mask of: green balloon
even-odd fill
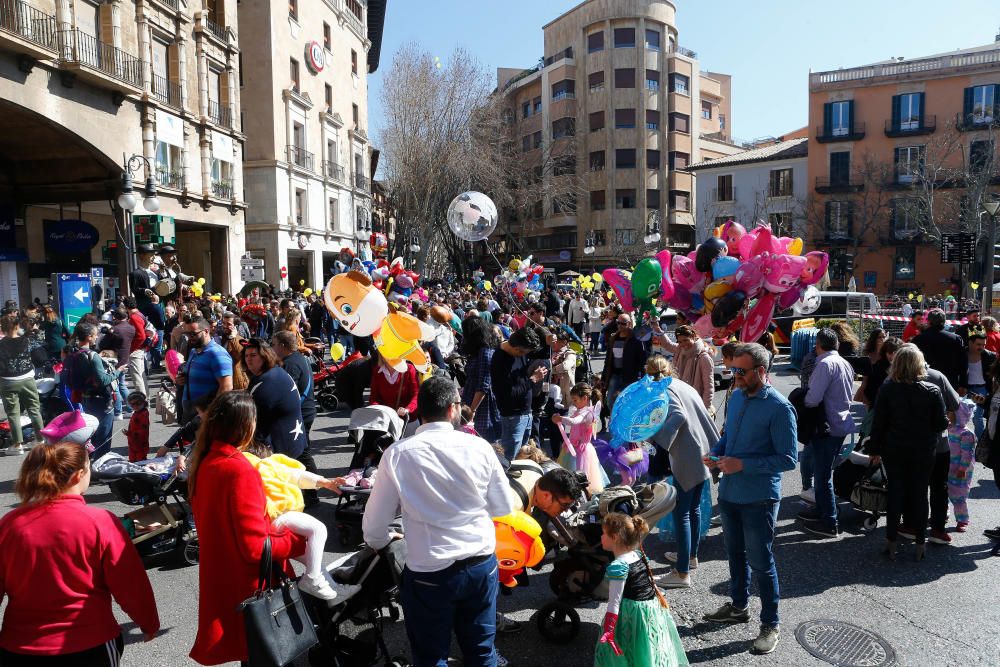
[[[660,291],[663,277],[661,265],[657,259],[650,257],[640,260],[632,274],[631,283],[634,304],[636,309],[640,314],[653,311],[656,298]]]

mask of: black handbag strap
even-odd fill
[[[257,591],[261,593],[267,591],[270,587],[273,567],[271,542],[269,536],[266,535],[263,547],[260,561],[258,583]]]

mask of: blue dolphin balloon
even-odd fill
[[[654,380],[647,375],[624,389],[616,399],[612,411],[609,429],[612,435],[610,445],[614,450],[629,442],[638,442],[649,438],[656,434],[662,426],[666,418],[669,405],[669,395],[667,391],[672,379],[668,377],[661,380]]]

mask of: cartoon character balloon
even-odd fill
[[[646,257],[639,261],[631,277],[631,284],[632,300],[640,315],[645,312],[652,312],[654,308],[654,302],[662,288],[663,272],[657,259]]]
[[[631,312],[634,308],[631,281],[631,273],[621,269],[605,269],[602,273],[604,280],[617,296],[625,312]]]
[[[349,332],[356,336],[363,337],[375,333],[388,313],[388,306],[385,296],[378,290],[374,288],[370,277],[362,271],[352,270],[346,273],[335,275],[328,283],[324,290],[324,301],[332,316]]]
[[[429,370],[430,362],[419,341],[431,341],[435,336],[435,332],[431,326],[408,314],[400,312],[388,313],[381,326],[374,336],[374,343],[387,365],[398,371],[406,371],[407,362],[412,363],[421,374]]]
[[[670,399],[667,391],[672,379],[653,380],[649,375],[644,377],[628,386],[618,395],[613,406],[609,429],[612,435],[610,445],[614,450],[630,442],[638,442],[653,436],[661,427],[666,418]]]
[[[740,246],[740,241],[746,235],[747,231],[741,224],[734,220],[728,220],[721,226],[721,238],[726,245],[728,250],[728,255],[732,257],[741,257]]]
[[[447,212],[447,220],[449,227],[454,234],[463,240],[473,242],[485,239],[495,230],[498,220],[498,213],[496,205],[489,197],[482,193],[474,191],[469,191],[461,194],[452,201]]]
[[[521,511],[516,511],[510,514],[493,519],[496,538],[496,556],[498,563],[500,583],[507,587],[511,588],[517,585],[516,577],[527,567],[532,567],[538,564],[544,556],[545,548],[541,538],[541,527],[531,516]]]
[[[813,285],[821,280],[826,273],[829,263],[829,257],[827,253],[819,251],[812,251],[805,255],[806,262],[800,274],[800,285],[807,286]]]

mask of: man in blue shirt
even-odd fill
[[[728,407],[724,434],[705,459],[705,464],[723,472],[719,493],[719,505],[731,575],[730,594],[732,599],[717,610],[704,616],[708,622],[745,623],[749,621],[750,571],[754,572],[762,604],[760,633],[752,645],[757,653],[771,653],[777,646],[779,635],[779,593],[778,578],[772,550],[781,491],[781,473],[795,469],[797,457],[795,412],[788,400],[767,383],[767,371],[771,356],[763,346],[753,343],[737,347],[731,365],[735,387]]]
[[[182,388],[182,412],[187,418],[194,415],[193,405],[198,398],[206,394],[232,391],[232,359],[227,351],[212,339],[208,322],[204,318],[196,317],[186,324],[184,335],[188,343],[189,353],[188,358],[175,382]]]

